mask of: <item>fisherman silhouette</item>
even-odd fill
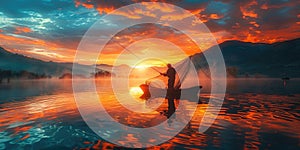
[[[166,73],[160,73],[161,75],[169,77],[168,78],[168,85],[166,97],[168,101],[168,110],[167,117],[169,118],[175,111],[175,106],[174,102],[175,96],[175,90],[174,86],[176,74],[176,70],[173,68],[171,64],[167,64],[168,69]]]

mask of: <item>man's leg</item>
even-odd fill
[[[175,111],[175,107],[174,98],[169,97],[168,100],[168,118],[172,116],[172,115]]]

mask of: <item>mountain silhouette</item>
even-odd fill
[[[300,58],[299,60],[300,52],[300,38],[297,39],[270,44],[260,43],[255,43],[236,41],[226,41],[220,44],[219,45],[223,55],[226,67],[231,69],[234,68],[237,72],[237,77],[242,77],[246,75],[254,76],[259,75],[270,77],[280,77],[287,75],[290,77],[300,77]],[[66,63],[48,62],[9,52],[0,47],[0,69],[5,70],[20,71],[25,70],[30,72],[49,75],[58,77],[66,73],[71,73],[73,64],[71,63]],[[191,56],[191,58],[197,69],[204,69],[209,70],[203,53],[198,53]],[[82,65],[78,64],[79,68],[79,75],[90,75],[89,69],[94,66]],[[101,67],[111,68],[113,66],[102,64],[97,66],[98,70],[103,70]],[[211,53],[211,49],[215,48],[214,46],[203,52],[208,54]]]
[[[50,61],[48,62],[25,56],[19,54],[15,54],[8,51],[1,47],[0,48],[0,69],[3,70],[9,70],[17,72],[20,71],[27,71],[39,74],[44,74],[58,77],[66,73],[71,73],[73,64],[71,63],[59,63]],[[90,70],[92,66],[84,65],[76,65],[80,68],[78,74],[79,75],[86,76],[90,75],[89,69]]]
[[[291,77],[300,77],[300,58],[299,60],[300,52],[300,38],[296,39],[287,41],[270,44],[260,43],[255,43],[236,41],[227,41],[220,44],[219,45],[223,55],[226,67],[229,68],[237,68],[238,76],[251,75],[261,75],[269,77],[281,77],[286,74]],[[197,68],[207,69],[208,67],[203,53],[197,53],[191,57],[193,62]],[[211,50],[216,47],[212,47],[207,50],[203,52],[207,54],[212,52]]]

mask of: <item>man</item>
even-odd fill
[[[168,77],[168,89],[172,89],[173,88],[174,90],[174,85],[175,81],[176,71],[172,66],[171,64],[167,64],[168,69],[166,73],[162,73],[160,74]]]
[[[168,78],[168,86],[166,98],[168,99],[168,112],[167,117],[169,118],[175,111],[175,103],[174,105],[175,91],[174,93],[175,89],[174,86],[176,74],[176,70],[173,68],[171,64],[167,64],[168,69],[166,73],[160,73],[161,75],[169,77]]]

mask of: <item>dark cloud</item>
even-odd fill
[[[183,8],[189,10],[197,15],[201,20],[205,22],[208,27],[212,32],[216,32],[225,31],[232,35],[229,36],[234,38],[232,39],[248,41],[249,40],[249,36],[258,37],[264,34],[267,30],[277,30],[289,28],[295,28],[294,26],[299,20],[298,16],[300,8],[300,2],[296,0],[241,0],[237,1],[231,0],[216,0],[212,1],[204,0],[169,0],[165,1],[155,0],[151,1],[165,2],[173,4]],[[102,1],[80,1],[76,0],[77,5],[81,5],[85,7],[86,4],[90,4],[101,13],[106,13],[125,5],[131,4],[135,2],[141,2],[140,0]],[[265,38],[261,42],[271,42]],[[296,38],[287,36],[285,39]],[[277,37],[272,37],[271,40],[272,42]],[[254,42],[259,42],[257,41],[251,41]]]

